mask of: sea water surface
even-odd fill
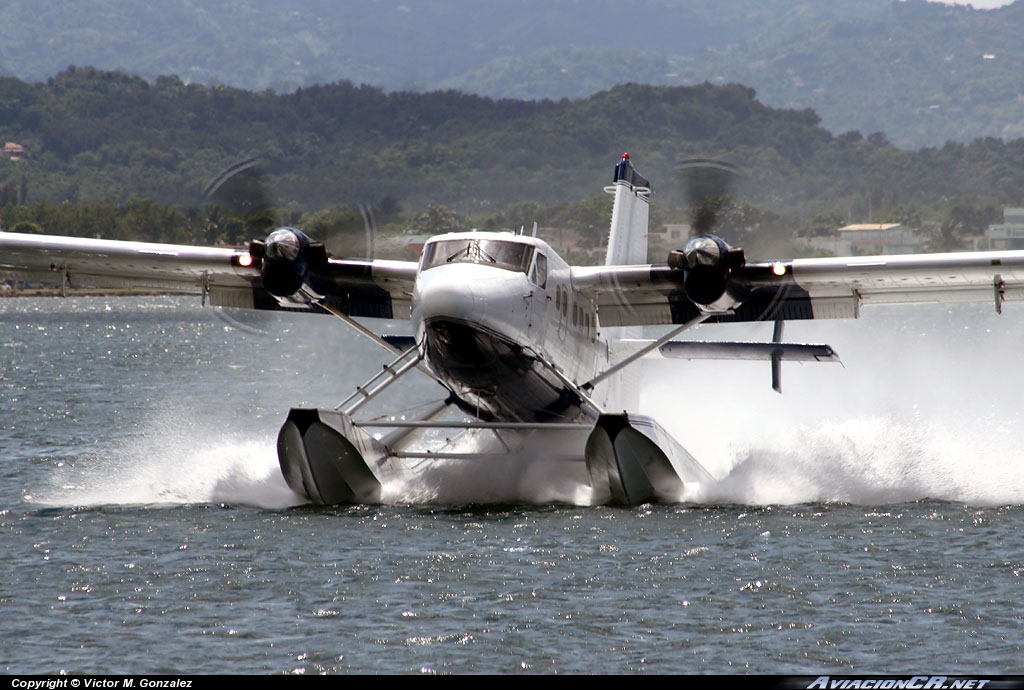
[[[281,479],[273,444],[290,405],[334,406],[386,362],[387,356],[331,318],[229,312],[206,308],[190,298],[0,299],[0,669],[7,673],[495,673],[1018,674],[1022,670],[1024,546],[1024,364],[1021,360],[1024,307],[1008,303],[999,317],[989,305],[867,309],[859,321],[788,324],[787,339],[831,343],[845,364],[786,365],[783,396],[773,393],[766,363],[644,362],[644,411],[656,414],[711,470],[717,481],[691,489],[684,504],[614,508],[545,503],[536,476],[517,486],[487,484],[487,471],[457,486],[394,493],[388,505],[326,508],[302,505]],[[396,409],[439,397],[436,384],[410,376],[392,391]],[[771,325],[700,328],[701,339],[768,339]],[[400,334],[405,324],[375,324]]]

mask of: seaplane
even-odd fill
[[[680,501],[688,485],[711,480],[709,473],[655,418],[637,413],[638,385],[636,363],[643,358],[765,360],[770,366],[772,387],[781,392],[782,362],[837,362],[838,354],[828,345],[783,342],[783,324],[788,320],[857,318],[863,305],[970,301],[991,303],[1000,314],[1005,301],[1024,297],[1024,250],[753,261],[712,232],[700,232],[657,264],[648,262],[648,220],[652,186],[623,154],[605,191],[614,197],[604,266],[571,266],[534,233],[453,232],[428,239],[417,262],[335,257],[299,229],[282,226],[244,248],[202,247],[0,232],[0,277],[54,284],[144,288],[198,296],[206,306],[331,314],[387,350],[388,362],[333,409],[292,408],[276,436],[283,479],[306,502],[331,505],[381,502],[390,481],[407,482],[441,465],[456,469],[466,463],[500,463],[503,472],[523,472],[543,483],[537,462],[572,466],[590,504],[632,505]],[[439,383],[439,401],[414,416],[366,417],[364,406],[416,371]],[[766,342],[709,342],[677,338],[702,323],[773,322],[773,338]],[[378,335],[364,319],[394,319],[409,323],[404,335]],[[659,338],[644,338],[644,326],[661,326]]]

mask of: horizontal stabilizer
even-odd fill
[[[787,343],[670,341],[658,349],[665,358],[692,359],[747,360],[766,360],[779,359],[789,361],[840,361],[838,354],[831,346],[824,344],[793,344]]]

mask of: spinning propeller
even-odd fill
[[[690,239],[683,249],[671,251],[667,262],[671,268],[683,271],[683,282],[686,295],[704,314],[728,313],[738,309],[746,301],[746,308],[758,301],[753,293],[755,284],[775,284],[775,290],[785,292],[791,287],[786,280],[787,269],[781,262],[768,265],[748,265],[742,249],[732,247],[714,232],[731,202],[730,194],[738,176],[737,168],[725,162],[709,159],[691,159],[681,163],[680,172],[692,209],[692,227],[698,234]],[[783,321],[776,311],[777,303],[770,297],[758,308],[764,310],[760,318],[775,321],[771,343],[761,350],[771,361],[772,388],[781,393],[781,363],[784,358],[800,360],[812,358],[819,361],[838,359],[829,346],[782,344]],[[739,347],[757,348],[761,345],[743,343]],[[773,298],[780,293],[772,291]]]
[[[265,176],[258,158],[248,158],[229,166],[214,178],[206,187],[203,193],[203,208],[207,218],[207,240],[214,241],[218,240],[233,244],[242,242],[253,233],[263,234],[276,225],[277,221],[265,181]]]
[[[691,206],[691,227],[698,234],[690,239],[682,250],[671,250],[668,259],[669,266],[684,273],[684,287],[688,298],[706,312],[726,311],[740,302],[745,292],[734,278],[745,265],[743,249],[730,247],[724,239],[713,233],[730,201],[730,194],[738,174],[737,168],[729,163],[712,159],[689,159],[680,163],[680,175]]]
[[[264,289],[279,297],[293,297],[305,301],[318,298],[326,272],[319,269],[326,267],[328,253],[324,243],[313,239],[300,230],[280,223],[266,183],[266,174],[259,158],[247,158],[227,167],[208,184],[203,195],[203,203],[208,223],[207,240],[238,244],[255,235],[266,237],[249,241],[249,255],[260,267]],[[376,231],[372,207],[361,203],[357,209],[361,226],[357,239],[345,237],[345,253],[360,254],[359,245],[365,244],[363,256],[373,257]]]

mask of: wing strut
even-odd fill
[[[413,344],[410,348],[404,350],[390,342],[386,338],[377,335],[360,323],[325,301],[321,300],[315,303],[321,308],[340,319],[358,332],[393,354],[398,356],[399,360],[411,350],[416,349],[417,345]],[[415,366],[422,372],[447,389],[447,385],[430,370],[427,366],[422,364],[422,356],[415,362]],[[335,409],[340,409],[343,403]]]
[[[701,323],[715,314],[708,312],[702,312],[697,316],[658,339],[653,341],[634,353],[597,375],[580,387],[585,390],[592,390],[596,384],[637,360],[670,340],[677,335]]]

